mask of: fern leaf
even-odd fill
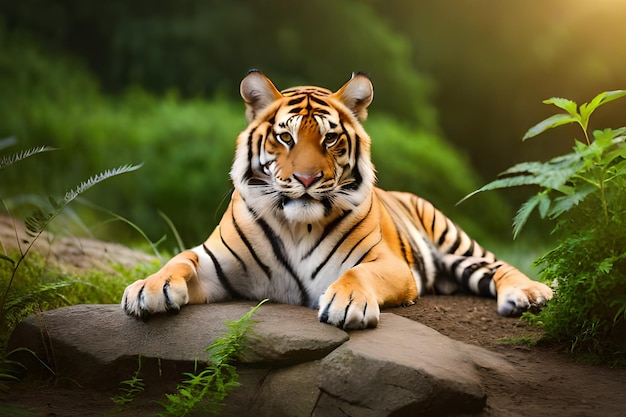
[[[58,201],[49,196],[49,201],[53,209],[45,213],[40,209],[36,209],[25,221],[28,231],[36,235],[40,234],[48,225],[66,206],[83,193],[97,184],[111,177],[139,169],[142,165],[126,165],[113,169],[107,170],[91,177],[87,180],[83,182],[76,188],[66,193],[63,201]]]
[[[499,176],[508,176],[512,174],[536,174],[542,172],[545,168],[543,162],[534,161],[528,162],[519,163],[509,168],[498,175]]]
[[[545,207],[546,203],[549,207],[550,200],[546,192],[540,192],[523,203],[518,211],[515,216],[513,222],[513,237],[516,238],[519,234],[526,223],[532,212],[537,206],[543,206],[542,211],[546,210]]]
[[[61,213],[66,206],[83,193],[95,185],[105,180],[118,175],[139,169],[143,164],[138,165],[125,165],[114,169],[110,169],[91,177],[82,183],[76,188],[66,193],[64,199],[58,202],[52,198],[49,200],[52,206],[52,210],[47,212],[37,208],[25,221],[25,224],[29,233],[33,238],[26,252],[27,253],[35,242],[55,217]]]
[[[457,205],[461,203],[475,195],[481,192],[526,185],[541,185],[540,181],[537,176],[529,175],[518,175],[520,176],[515,176],[497,179],[493,181],[474,191],[461,199],[457,204]]]
[[[563,113],[551,116],[532,127],[528,130],[522,139],[524,141],[528,139],[536,136],[548,130],[556,127],[562,125],[577,122],[577,118],[574,117],[568,114],[561,114]]]
[[[597,190],[597,188],[589,184],[578,187],[576,192],[570,195],[562,196],[554,199],[554,203],[547,214],[549,218],[553,219],[568,211],[582,202],[588,195]]]
[[[31,215],[25,219],[25,225],[27,229],[28,235],[35,236],[41,233],[47,226],[54,216],[54,212],[49,212],[45,213],[41,208],[38,208],[33,211]]]
[[[39,146],[21,152],[0,158],[0,169],[5,168],[19,161],[26,159],[31,156],[41,153],[56,150],[56,148],[45,146]]]

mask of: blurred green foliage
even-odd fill
[[[342,85],[353,71],[363,70],[370,73],[377,88],[376,107],[431,128],[436,127],[434,110],[428,103],[429,83],[411,66],[408,42],[377,16],[371,7],[356,0],[341,1],[323,0],[296,3],[286,0],[263,2],[244,0],[221,1],[217,0],[95,1],[49,0],[21,0],[0,6],[10,27],[25,30],[37,36],[49,46],[69,51],[84,58],[90,68],[98,77],[107,91],[119,91],[132,84],[160,93],[174,87],[184,96],[212,96],[216,91],[231,98],[236,97],[240,80],[250,68],[261,68],[277,85],[285,88],[302,84],[322,85],[334,89]]]
[[[175,87],[183,97],[211,97],[216,93],[236,99],[238,83],[248,68],[256,67],[269,74],[279,87],[305,83],[338,88],[352,71],[362,70],[371,73],[376,90],[373,112],[382,112],[429,130],[441,128],[447,140],[463,150],[485,180],[521,160],[543,160],[569,150],[565,132],[553,136],[565,139],[521,146],[519,139],[530,124],[546,115],[535,103],[544,97],[559,96],[580,100],[598,91],[609,91],[626,86],[626,62],[622,57],[621,39],[626,39],[626,1],[550,0],[538,2],[487,0],[444,0],[427,2],[408,0],[317,0],[308,2],[237,0],[112,0],[108,1],[80,0],[24,0],[0,2],[0,16],[11,30],[18,29],[35,35],[49,48],[62,49],[82,58],[107,92],[123,92],[131,84],[161,94]],[[623,110],[616,107],[605,110],[596,117],[597,126],[613,126]],[[524,192],[507,196],[518,203],[526,199]]]
[[[209,100],[180,98],[174,91],[157,97],[138,88],[132,88],[118,96],[106,96],[99,91],[98,84],[80,64],[58,52],[51,52],[24,38],[5,32],[0,45],[6,53],[0,56],[0,85],[6,105],[0,107],[0,137],[16,136],[24,147],[42,143],[61,149],[46,155],[45,160],[31,158],[3,172],[2,197],[17,210],[18,199],[7,198],[30,192],[57,194],[67,189],[81,179],[111,166],[128,163],[143,163],[143,168],[129,177],[111,179],[108,186],[87,193],[85,197],[97,205],[130,219],[155,240],[169,231],[158,213],[159,209],[171,218],[188,246],[203,241],[220,218],[232,190],[229,175],[237,135],[245,126],[242,103],[233,104],[222,97]],[[505,204],[495,195],[456,208],[453,204],[478,185],[479,180],[466,161],[437,135],[400,123],[389,117],[378,115],[365,123],[373,139],[373,152],[383,188],[415,192],[431,200],[476,237],[491,237],[490,232],[506,228],[510,215]],[[118,240],[138,239],[136,232],[121,226],[115,229],[108,228],[110,238]],[[94,222],[92,210],[80,214],[88,225]],[[487,208],[493,213],[488,222],[481,215]],[[172,238],[166,249],[173,250],[175,243]]]
[[[535,104],[547,96],[567,97],[580,102],[600,91],[623,89],[626,85],[626,61],[623,57],[623,41],[626,37],[626,2],[617,0],[549,0],[539,1],[457,0],[420,1],[408,0],[367,0],[379,16],[392,24],[395,32],[409,40],[411,64],[435,81],[437,88],[432,98],[440,116],[442,130],[450,141],[467,152],[473,166],[487,179],[491,179],[508,167],[520,161],[544,160],[569,150],[574,128],[547,133],[553,140],[522,144],[519,140],[530,126],[550,113]],[[625,105],[621,103],[613,107],[608,107],[594,116],[594,128],[621,126]],[[520,203],[528,197],[524,192],[509,196]]]

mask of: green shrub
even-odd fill
[[[578,106],[575,102],[560,98],[554,98],[544,101],[566,111],[550,117],[530,129],[523,139],[531,138],[549,129],[566,124],[578,123],[584,136],[583,140],[575,140],[572,152],[554,158],[547,162],[523,162],[505,171],[501,177],[475,192],[501,188],[530,185],[540,186],[540,191],[521,206],[515,218],[515,234],[519,233],[534,210],[543,218],[557,220],[555,232],[559,239],[557,246],[536,261],[543,266],[542,279],[556,284],[556,296],[534,321],[543,322],[548,339],[567,343],[572,351],[599,354],[609,359],[626,358],[626,252],[626,195],[623,191],[626,186],[626,128],[596,130],[590,135],[588,129],[590,115],[600,106],[625,96],[626,89],[598,94],[591,102]]]

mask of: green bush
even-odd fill
[[[520,207],[514,221],[516,235],[523,228],[532,212],[537,211],[542,218],[557,220],[555,232],[559,239],[556,247],[537,260],[543,267],[542,276],[545,281],[556,284],[555,297],[535,320],[544,323],[547,338],[567,343],[572,351],[597,354],[610,359],[626,359],[626,252],[626,195],[623,191],[626,184],[626,127],[589,132],[589,120],[592,113],[600,106],[626,96],[626,89],[600,93],[592,100],[579,106],[573,101],[561,98],[554,98],[544,101],[566,111],[551,116],[530,129],[523,139],[532,138],[550,129],[567,124],[579,124],[584,138],[575,141],[572,152],[558,156],[546,162],[523,162],[505,171],[502,176],[475,192],[510,187],[534,185],[541,189]]]
[[[623,217],[626,210],[626,198],[619,197],[619,214],[613,213],[608,223],[598,218],[598,202],[586,202],[579,208],[580,213],[573,219],[561,223],[559,235],[564,237],[557,247],[540,258],[539,263],[544,266],[542,273],[544,279],[556,279],[558,286],[554,299],[540,313],[536,320],[542,322],[548,338],[566,344],[573,352],[598,354],[608,360],[625,363],[626,359],[626,248],[626,222]],[[586,222],[585,226],[580,228],[580,222]],[[626,186],[626,181],[622,181],[622,186]]]

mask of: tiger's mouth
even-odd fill
[[[281,207],[283,208],[290,204],[295,203],[299,203],[303,204],[319,202],[321,201],[308,194],[309,193],[305,193],[298,197],[291,197],[283,194],[281,197]]]
[[[298,197],[291,197],[283,195],[280,202],[280,208],[286,216],[292,220],[305,221],[316,221],[326,217],[332,212],[332,205],[331,200],[327,197],[316,198],[307,193],[305,193]]]

